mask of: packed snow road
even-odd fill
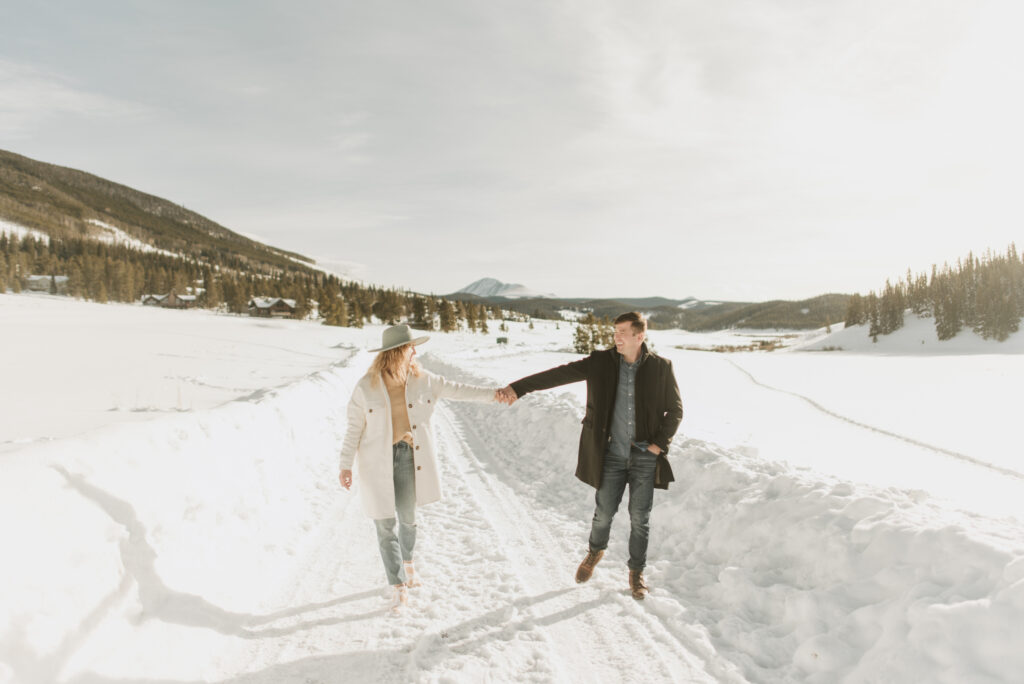
[[[267,682],[424,682],[447,681],[587,682],[659,681],[664,682],[743,681],[728,675],[734,668],[717,658],[708,663],[685,638],[664,625],[660,614],[675,615],[683,611],[671,598],[652,596],[646,605],[635,602],[627,592],[625,566],[614,561],[603,565],[591,583],[578,587],[572,578],[585,540],[585,521],[570,519],[558,511],[535,507],[499,478],[498,465],[488,459],[472,417],[463,415],[461,403],[442,405],[434,416],[446,494],[444,502],[418,509],[417,562],[425,585],[411,591],[411,604],[398,618],[389,614],[374,534],[352,493],[341,494],[311,535],[316,541],[306,545],[309,554],[296,563],[297,572],[282,603],[297,607],[249,632],[256,640],[231,659],[249,672],[224,681]]]

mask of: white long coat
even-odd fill
[[[347,430],[341,452],[341,470],[351,469],[354,461],[359,472],[361,498],[365,514],[374,519],[395,518],[392,439],[393,434],[390,402],[385,385],[379,377],[375,387],[368,373],[357,382],[347,409]],[[410,374],[406,385],[406,400],[413,436],[414,450],[416,503],[421,506],[441,499],[441,486],[430,420],[439,398],[493,402],[495,390],[451,381],[422,369],[420,377]]]

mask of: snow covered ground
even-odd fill
[[[803,348],[841,346],[847,351],[720,354],[679,349],[724,338],[673,331],[651,332],[656,349],[673,360],[687,413],[670,455],[678,481],[656,497],[648,574],[654,593],[642,604],[629,599],[625,581],[626,511],[616,521],[608,554],[590,583],[577,587],[571,578],[586,545],[593,491],[573,478],[583,386],[533,394],[510,406],[448,402],[435,415],[446,498],[419,511],[418,560],[425,583],[402,618],[388,617],[373,527],[335,478],[347,396],[369,362],[381,328],[337,329],[314,324],[78,302],[46,295],[0,295],[0,549],[0,682],[439,682],[444,681],[1017,682],[1024,667],[1017,631],[1024,616],[1024,480],[1018,429],[1009,412],[1024,362],[1020,334],[1003,344],[973,340],[947,354],[940,348],[923,353],[900,338],[855,342],[856,330],[789,339]],[[534,331],[513,323],[508,346],[494,344],[495,335],[437,334],[422,349],[424,366],[455,379],[493,386],[571,359],[572,326],[536,322]]]

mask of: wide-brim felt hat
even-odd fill
[[[427,341],[430,337],[425,335],[417,337],[413,337],[413,330],[407,325],[403,324],[390,327],[384,330],[382,334],[382,346],[377,349],[371,349],[370,352],[379,352],[399,347],[407,344],[418,345]]]

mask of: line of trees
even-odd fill
[[[938,339],[943,340],[951,339],[964,328],[971,329],[986,339],[1004,340],[1018,329],[1024,314],[1024,262],[1012,243],[1005,254],[995,254],[990,251],[980,258],[971,253],[951,267],[947,262],[941,269],[933,265],[930,275],[907,273],[905,281],[894,283],[887,281],[880,293],[870,292],[867,296],[853,295],[849,301],[846,314],[846,326],[868,324],[868,335],[877,341],[877,336],[891,333],[903,326],[905,312],[909,311],[919,316],[934,317]]]
[[[0,291],[20,292],[26,275],[67,275],[69,296],[99,302],[137,302],[145,294],[164,294],[172,290],[179,294],[197,293],[197,306],[239,314],[248,312],[248,302],[255,296],[295,299],[298,317],[305,318],[317,307],[320,319],[327,325],[361,327],[375,317],[387,325],[405,321],[417,328],[450,331],[462,329],[486,334],[490,332],[490,321],[498,321],[501,330],[508,330],[503,321],[509,317],[500,308],[360,284],[343,281],[336,276],[301,267],[289,270],[247,266],[245,261],[230,257],[226,262],[213,255],[207,260],[139,250],[82,238],[39,239],[29,235],[22,237],[0,233]],[[517,320],[526,316],[512,315]]]

